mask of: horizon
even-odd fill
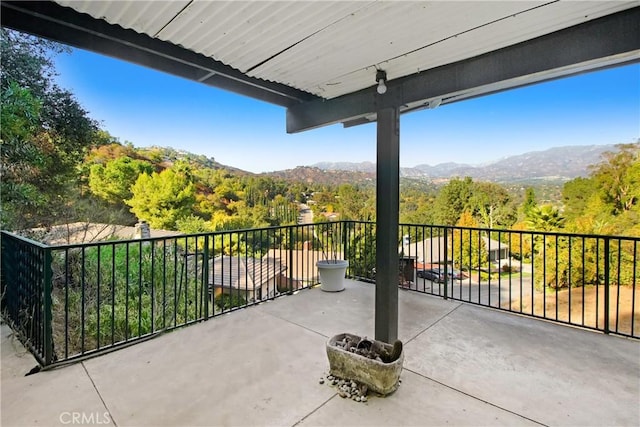
[[[376,163],[376,123],[347,128],[337,124],[297,134],[286,134],[285,129],[285,108],[276,106],[112,58],[73,48],[70,54],[60,54],[54,58],[58,84],[72,92],[91,117],[101,123],[101,127],[123,143],[130,142],[137,148],[160,146],[207,156],[224,165],[255,173],[278,171],[325,162]],[[640,135],[640,63],[555,80],[441,106],[433,110],[423,110],[402,115],[400,133],[400,166],[405,169],[423,165],[435,166],[450,162],[475,166],[493,163],[503,158],[558,147],[636,143]]]

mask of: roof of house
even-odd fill
[[[509,246],[506,244],[489,238],[483,235],[482,239],[484,243],[487,250],[492,251],[496,250],[509,249]]]
[[[209,284],[215,286],[233,288],[244,290],[256,290],[275,278],[282,273],[287,270],[287,267],[281,264],[279,260],[275,258],[268,258],[258,259],[241,255],[239,256],[224,256],[215,258],[209,262]]]

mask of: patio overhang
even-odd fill
[[[404,2],[370,1],[298,2],[278,1],[246,2],[190,0],[160,1],[95,1],[61,0],[35,2],[1,1],[1,25],[135,63],[287,108],[286,129],[291,133],[337,123],[349,126],[380,120],[378,127],[378,199],[388,202],[378,213],[378,230],[386,230],[376,238],[378,252],[390,255],[377,266],[377,286],[381,292],[376,305],[376,338],[389,342],[397,337],[397,297],[397,230],[391,230],[398,219],[399,114],[445,104],[574,74],[640,61],[640,8],[635,1],[558,2],[554,1],[473,2],[412,1]],[[376,92],[376,75],[385,70],[387,90],[383,95]]]

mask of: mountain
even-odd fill
[[[437,180],[468,176],[476,179],[499,182],[536,181],[536,180],[553,181],[566,181],[581,176],[588,176],[588,166],[600,163],[602,154],[607,151],[617,151],[615,145],[590,145],[586,146],[573,146],[555,147],[547,150],[531,152],[504,158],[488,164],[480,165],[471,165],[452,162],[439,164],[434,166],[423,164],[411,168],[401,167],[401,177]],[[375,173],[375,164],[370,162],[354,163],[343,162],[337,163],[322,162],[311,166],[328,171],[334,171],[339,170],[357,172]]]

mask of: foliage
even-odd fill
[[[0,88],[2,92],[2,150],[3,194],[2,225],[7,228],[18,229],[41,225],[50,225],[59,221],[58,217],[67,210],[68,204],[64,197],[78,182],[78,167],[88,146],[99,142],[97,124],[80,105],[72,93],[57,86],[54,80],[56,74],[52,57],[66,50],[55,43],[1,28],[0,48],[3,65],[0,71]]]
[[[247,301],[241,296],[235,293],[229,294],[224,294],[224,293],[215,297],[214,302],[215,306],[218,310],[223,311],[229,310],[236,307],[240,307],[246,305]]]
[[[538,204],[536,200],[535,190],[531,187],[527,187],[525,191],[525,196],[523,201],[520,207],[519,218],[522,219],[528,217],[533,209],[537,208]]]
[[[473,181],[469,176],[461,180],[457,178],[451,180],[448,184],[441,188],[435,200],[434,207],[435,213],[434,218],[437,225],[453,225],[457,223],[464,211],[473,212],[473,208],[471,204],[473,193]]]
[[[350,274],[356,277],[366,278],[371,280],[375,279],[376,255],[376,230],[373,225],[364,223],[353,223],[347,230],[349,243],[347,249],[347,259],[351,260],[350,265]]]
[[[488,258],[487,251],[479,230],[472,229],[479,226],[469,211],[464,211],[456,225],[459,227],[468,227],[468,229],[455,229],[452,233],[452,245],[454,265],[458,266],[461,269],[471,270],[485,264]]]
[[[126,200],[132,197],[131,188],[136,181],[139,175],[143,173],[151,174],[153,170],[152,166],[149,162],[135,159],[127,156],[122,156],[109,161],[105,164],[95,164],[91,166],[89,178],[89,188],[93,194],[111,203],[122,203]]]
[[[120,342],[201,318],[204,314],[204,299],[207,295],[197,274],[202,271],[202,266],[184,257],[176,243],[165,244],[161,242],[150,244],[142,242],[138,244],[119,244],[103,247],[95,246],[83,249],[73,249],[67,252],[54,252],[53,264],[54,280],[53,305],[54,327],[54,342],[57,353],[64,351],[66,334],[71,354],[96,348],[100,345]]]
[[[617,146],[618,151],[604,153],[602,162],[591,167],[591,175],[587,178],[579,178],[565,184],[563,191],[564,208],[567,218],[567,228],[572,231],[582,233],[595,233],[640,236],[640,143],[622,144]]]
[[[131,211],[141,220],[147,221],[152,228],[175,230],[177,221],[190,215],[191,210],[195,200],[195,187],[184,174],[174,172],[171,168],[158,173],[154,172],[150,175],[146,173],[140,174],[131,189],[132,197],[125,202],[131,207]]]
[[[541,231],[554,231],[563,228],[564,222],[564,218],[558,209],[550,205],[542,205],[530,209],[526,222],[527,225],[530,230]]]
[[[477,222],[488,228],[509,227],[516,221],[515,208],[511,198],[506,189],[498,184],[486,182],[474,182],[469,176],[462,180],[455,178],[441,188],[434,201],[433,218],[436,224],[443,225],[454,225],[459,221],[463,212],[467,211],[475,218]]]

